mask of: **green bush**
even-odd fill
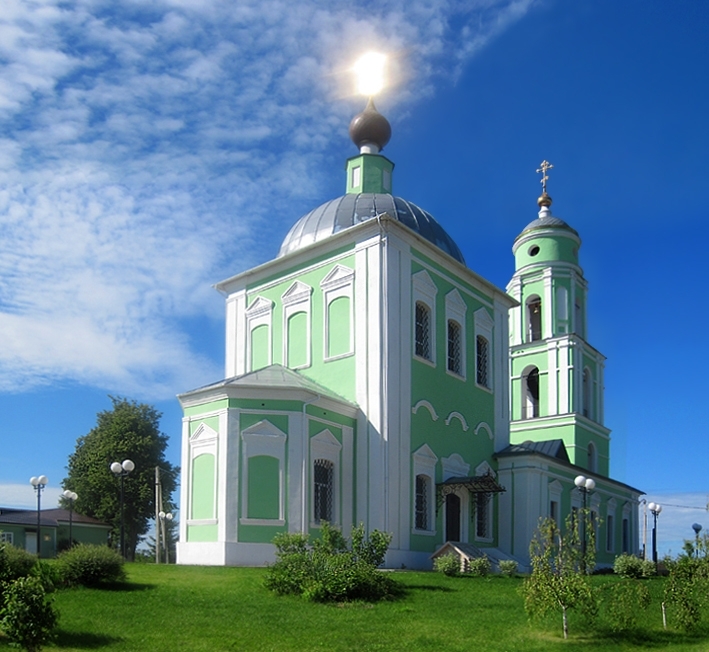
[[[302,595],[309,600],[319,602],[339,602],[357,600],[374,601],[398,594],[398,584],[391,575],[378,571],[377,567],[383,559],[390,540],[390,535],[373,531],[368,539],[364,534],[364,527],[360,526],[354,530],[352,549],[348,549],[346,540],[337,529],[324,522],[321,529],[321,537],[308,547],[308,535],[283,533],[276,536],[273,542],[277,549],[277,561],[269,568],[265,583],[267,588],[281,595],[288,594]]]
[[[645,613],[651,602],[651,596],[647,584],[628,579],[624,579],[604,585],[601,591],[602,595],[601,603],[604,611],[604,620],[613,632],[627,632],[638,628],[641,615]]]
[[[37,562],[37,557],[29,553],[22,549],[9,544],[0,544],[0,581],[12,581],[29,575]]]
[[[24,649],[33,652],[40,650],[42,645],[50,639],[58,620],[58,615],[51,603],[46,598],[45,591],[40,580],[33,577],[24,577],[5,585],[4,592],[4,605],[0,613],[0,627],[10,639]]]
[[[652,560],[641,560],[641,570],[643,578],[648,578],[657,575],[657,567]]]
[[[450,552],[435,559],[433,566],[435,571],[443,573],[444,575],[452,577],[460,575],[461,564],[459,556],[452,552]]]
[[[491,564],[489,559],[485,554],[481,557],[471,559],[468,564],[468,573],[471,575],[480,577],[488,575],[491,569]]]
[[[501,560],[499,563],[499,569],[502,576],[509,577],[515,577],[518,571],[518,563],[513,560]]]
[[[74,585],[95,586],[99,584],[125,581],[124,561],[120,554],[104,545],[88,545],[82,544],[64,552],[59,555],[57,564],[59,569],[59,575],[63,583],[70,586]]]
[[[638,579],[644,576],[643,571],[643,560],[635,556],[624,553],[615,558],[613,569],[616,574],[622,577],[632,579]]]

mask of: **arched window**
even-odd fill
[[[527,301],[528,321],[528,341],[536,341],[542,339],[542,304],[541,299],[537,296],[533,296]]]
[[[597,472],[597,451],[595,446],[592,442],[588,444],[588,470],[592,472]]]
[[[486,493],[478,493],[476,496],[476,538],[481,539],[488,539],[490,536],[489,511],[490,495]]]
[[[314,511],[314,522],[319,523],[323,521],[333,522],[334,465],[331,461],[323,459],[315,459],[313,473],[314,483],[313,501]]]
[[[428,306],[421,301],[417,301],[415,313],[415,354],[427,360],[432,360],[431,341],[431,312]]]
[[[539,417],[539,399],[540,395],[539,378],[539,371],[535,366],[529,370],[527,374],[523,376],[523,395],[522,418],[526,419]]]
[[[458,375],[462,375],[462,353],[461,334],[462,330],[460,324],[453,320],[448,320],[447,337],[447,370]]]
[[[480,335],[476,335],[476,380],[477,384],[490,388],[489,367],[489,344],[487,339]]]
[[[430,477],[423,474],[416,475],[415,498],[415,529],[420,530],[429,530],[429,522],[430,512],[429,497],[431,481]]]
[[[582,399],[583,401],[582,412],[585,417],[592,418],[592,389],[593,385],[591,371],[587,368],[585,368],[583,374],[582,392],[583,396]]]

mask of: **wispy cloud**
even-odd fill
[[[503,0],[353,3],[341,1],[288,3],[284,1],[165,0],[153,2],[90,0],[4,0],[0,9],[0,334],[0,391],[19,391],[45,383],[67,380],[144,396],[162,397],[220,376],[221,364],[207,358],[181,321],[201,315],[221,317],[221,302],[209,284],[274,255],[258,244],[276,223],[284,234],[295,216],[290,205],[320,197],[317,170],[335,143],[341,143],[353,105],[338,100],[349,94],[349,81],[343,73],[358,52],[384,44],[393,53],[398,79],[417,76],[417,94],[452,74],[475,52],[530,9],[533,0]],[[401,82],[395,97],[401,108],[415,99]]]

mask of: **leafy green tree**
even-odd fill
[[[596,617],[598,606],[589,581],[588,573],[595,565],[595,532],[589,510],[579,510],[567,517],[563,534],[554,520],[549,518],[541,520],[530,545],[530,553],[532,572],[522,586],[526,611],[530,617],[541,617],[555,611],[561,611],[564,638],[568,638],[568,611],[575,609],[580,611],[589,617]],[[582,530],[580,519],[585,519],[585,529],[588,537],[585,556],[580,534]]]
[[[124,480],[124,519],[126,555],[133,560],[139,537],[145,533],[150,519],[155,513],[155,499],[154,470],[157,465],[168,472],[162,474],[162,488],[164,501],[170,504],[172,492],[176,489],[176,469],[165,458],[168,437],[160,432],[159,421],[161,414],[152,406],[119,397],[110,397],[113,405],[112,409],[97,413],[97,426],[77,440],[76,449],[69,457],[67,478],[63,479],[62,486],[79,494],[74,508],[78,513],[97,518],[113,526],[112,541],[117,545],[120,535],[121,516],[120,503],[120,480],[110,471],[110,464],[128,459],[134,462],[135,468]]]

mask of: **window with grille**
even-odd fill
[[[613,515],[609,514],[607,516],[607,528],[606,535],[607,533],[606,542],[606,549],[609,553],[614,551],[614,540],[615,536],[614,527],[614,519]]]
[[[429,496],[430,478],[425,475],[416,475],[416,482],[415,507],[415,529],[422,530],[429,530]]]
[[[622,524],[622,552],[626,553],[630,552],[630,528],[629,519],[623,517]]]
[[[334,464],[327,460],[317,458],[314,462],[314,521],[317,523],[324,521],[333,522],[333,502],[334,480]]]
[[[447,366],[448,370],[462,376],[462,347],[461,336],[462,330],[460,325],[452,320],[448,320],[448,361]]]
[[[489,343],[485,337],[478,335],[476,339],[477,375],[476,380],[478,384],[488,388],[490,387],[488,369],[489,371]]]
[[[478,493],[476,500],[476,538],[489,538],[489,529],[488,506],[489,496],[485,493]]]
[[[431,349],[431,317],[430,310],[427,305],[421,302],[417,302],[415,316],[415,351],[416,355],[428,360],[432,360]]]

